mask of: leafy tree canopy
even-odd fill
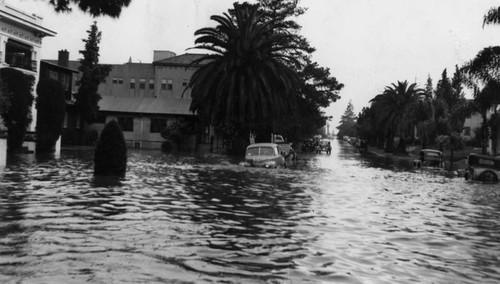
[[[109,16],[114,18],[118,18],[120,16],[122,9],[126,7],[130,4],[131,0],[50,0],[49,3],[54,7],[55,11],[60,12],[72,12],[71,4],[77,5],[80,10],[84,12],[88,13],[94,17],[103,16]]]

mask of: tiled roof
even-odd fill
[[[183,66],[187,66],[193,62],[194,61],[206,56],[206,54],[191,54],[188,53],[184,54],[168,58],[152,62],[154,63],[152,64],[168,65]]]
[[[189,115],[194,115],[189,109],[192,100],[182,99],[164,98],[136,97],[114,96],[102,96],[102,98],[99,102],[100,111],[118,112],[127,113],[156,114],[166,114]]]

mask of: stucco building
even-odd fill
[[[101,120],[92,126],[100,132],[105,123],[113,119],[117,120],[123,130],[126,141],[129,147],[137,148],[160,149],[165,140],[170,140],[172,147],[179,147],[184,150],[194,150],[196,146],[196,116],[189,109],[191,102],[190,91],[186,88],[193,73],[199,66],[192,66],[191,63],[202,56],[201,54],[184,54],[180,55],[167,51],[154,51],[154,59],[152,63],[135,63],[130,60],[126,64],[112,65],[112,69],[105,82],[99,86],[99,93],[102,97],[99,103],[99,107]]]
[[[20,10],[9,4],[4,0],[0,0],[0,68],[14,68],[22,72],[35,78],[33,94],[36,97],[35,89],[39,79],[40,61],[40,53],[42,46],[42,39],[47,36],[56,36],[55,32],[47,28],[43,27],[43,18],[35,14],[28,13]],[[36,123],[36,109],[33,103],[32,110],[32,115],[33,119],[28,131],[34,131]]]

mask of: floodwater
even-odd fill
[[[86,152],[65,152],[57,159],[28,156],[11,157],[6,168],[0,169],[0,283],[500,283],[500,185],[475,183],[436,172],[413,170],[406,164],[357,153],[350,146],[334,139],[332,155],[303,154],[296,165],[287,169],[270,170],[238,167],[238,161],[215,156],[197,157],[183,157],[155,152],[129,152],[128,174],[124,180],[97,180],[93,178],[92,157]]]

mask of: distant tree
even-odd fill
[[[56,143],[60,136],[62,131],[65,113],[65,96],[63,87],[58,81],[51,79],[41,79],[37,86],[37,96],[36,100],[37,116],[36,136],[37,138],[36,149],[37,153],[48,153],[53,152]]]
[[[462,136],[458,133],[454,132],[447,135],[439,135],[436,139],[436,143],[438,146],[440,151],[442,151],[447,148],[450,152],[450,170],[453,166],[454,158],[454,153],[455,151],[463,149],[464,145],[464,142]]]
[[[356,129],[358,134],[361,139],[364,139],[371,143],[377,143],[380,139],[379,134],[377,130],[375,125],[374,120],[375,115],[373,107],[364,107],[358,115],[356,122]]]
[[[377,129],[386,135],[386,152],[394,152],[394,147],[393,143],[395,135],[399,134],[400,141],[396,152],[402,153],[406,153],[406,147],[405,134],[409,131],[413,131],[413,127],[416,123],[415,116],[417,105],[425,92],[414,84],[410,84],[406,81],[402,82],[398,81],[399,82],[386,87],[383,93],[378,95],[371,100],[375,113],[375,118]]]
[[[417,106],[416,113],[417,130],[421,139],[421,146],[423,149],[428,148],[428,145],[434,141],[436,125],[435,104],[436,100],[434,94],[433,84],[430,76],[428,76],[422,100],[420,100]]]
[[[280,22],[264,21],[258,5],[234,3],[233,17],[226,13],[222,16],[211,16],[218,26],[199,29],[196,33],[195,48],[213,52],[192,63],[208,62],[195,71],[188,87],[191,88],[192,100],[190,110],[198,113],[205,122],[213,125],[235,140],[246,141],[250,130],[267,129],[269,133],[281,129],[280,121],[296,121],[297,107],[297,94],[300,87],[300,79],[296,72],[289,66],[301,63],[290,54],[301,47],[296,42],[296,35],[280,32]]]
[[[354,107],[351,101],[350,100],[344,112],[344,113],[341,117],[339,124],[337,127],[338,130],[337,135],[339,137],[349,136],[350,137],[357,137],[356,120],[357,119],[356,115],[354,111]]]
[[[3,86],[2,91],[3,95],[8,102],[8,107],[3,109],[1,115],[8,132],[7,146],[9,152],[15,152],[21,149],[27,127],[28,127],[32,120],[31,113],[31,109],[34,98],[32,90],[35,79],[32,75],[27,75],[20,71],[12,68],[2,68],[0,71],[0,80]]]
[[[101,97],[97,92],[100,83],[102,83],[108,75],[112,66],[99,64],[99,45],[101,38],[101,33],[98,29],[96,21],[94,22],[88,31],[88,38],[81,41],[85,42],[85,49],[79,51],[83,56],[83,58],[79,60],[80,62],[79,70],[82,75],[78,83],[79,88],[76,97],[75,105],[79,111],[82,118],[81,123],[81,129],[85,129],[85,123],[92,124],[96,119],[98,112],[98,103]]]
[[[483,48],[475,57],[475,58],[465,64],[460,70],[462,72],[464,81],[466,85],[473,90],[474,99],[473,102],[473,108],[482,115],[482,123],[479,136],[482,144],[482,152],[486,154],[487,142],[489,138],[488,131],[488,120],[487,116],[488,112],[492,110],[496,111],[494,106],[500,103],[500,75],[498,71],[500,66],[500,47],[498,46]]]
[[[452,101],[453,93],[450,79],[448,78],[446,69],[444,69],[442,73],[441,78],[437,83],[435,94],[435,109],[436,113],[435,114],[437,120],[440,117],[444,117],[448,113],[451,106],[450,102]]]
[[[100,176],[124,176],[126,172],[127,156],[127,148],[123,133],[116,120],[112,120],[107,123],[102,131],[97,145],[95,149],[94,160],[94,174]]]
[[[88,13],[94,17],[103,16],[110,16],[116,18],[120,16],[122,9],[130,4],[131,0],[114,0],[110,1],[94,0],[49,0],[50,5],[52,5],[57,12],[71,12],[72,10],[69,4],[73,4],[77,5],[80,10],[86,13]]]

